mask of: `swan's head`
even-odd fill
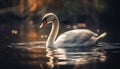
[[[40,28],[45,26],[47,24],[51,23],[55,21],[57,16],[53,13],[47,13],[47,15],[46,13],[42,19],[42,22],[40,26]]]

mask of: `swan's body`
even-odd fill
[[[52,29],[50,34],[47,40],[46,46],[49,47],[55,48],[56,47],[82,47],[95,46],[93,45],[97,44],[98,41],[102,38],[106,36],[106,33],[104,33],[99,36],[95,33],[87,29],[79,29],[68,31],[60,35],[57,39],[56,38],[56,37],[58,33],[59,27],[59,21],[56,15],[52,13],[49,13],[47,14],[43,17],[41,26],[39,27],[42,27],[47,24],[50,23],[52,23]],[[55,42],[55,38],[56,40]]]

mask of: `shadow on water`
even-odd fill
[[[113,69],[117,67],[119,67],[119,65],[116,65],[119,63],[119,59],[120,57],[118,51],[116,52],[112,52],[112,48],[107,49],[109,44],[101,43],[98,47],[90,48],[59,48],[57,49],[45,48],[45,46],[44,42],[31,42],[29,43],[13,43],[7,47],[5,48],[0,48],[0,67],[3,69],[108,69],[114,67]],[[103,46],[105,47],[102,47]],[[119,50],[120,52],[120,49]]]

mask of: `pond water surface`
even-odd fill
[[[44,42],[31,42],[27,43],[12,43],[6,47],[0,48],[0,69],[112,69],[119,69],[120,67],[120,59],[119,61],[120,55],[120,50],[119,45],[115,46],[110,45],[112,44],[104,43],[98,43],[100,44],[96,47],[90,48],[60,48],[54,49],[50,48],[46,48]]]

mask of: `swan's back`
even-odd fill
[[[74,30],[68,31],[62,34],[56,39],[55,46],[63,47],[63,46],[67,47],[68,45],[68,47],[73,46],[73,47],[78,46],[84,46],[85,44],[84,43],[89,40],[92,36],[97,36],[97,34],[87,29],[78,29]]]

